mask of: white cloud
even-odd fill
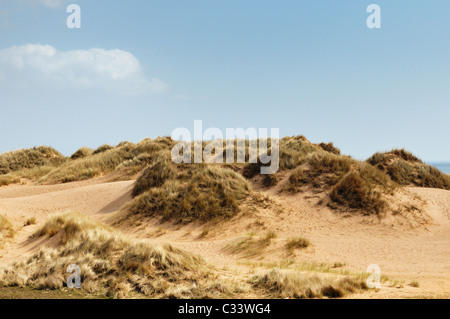
[[[72,87],[88,89],[103,89],[124,94],[136,95],[150,93],[161,93],[168,90],[168,86],[160,80],[155,78],[149,80],[143,73],[139,60],[130,53],[122,50],[107,50],[96,48],[88,50],[59,51],[49,45],[37,45],[29,44],[0,50],[0,81],[14,83],[37,85],[48,85],[52,87]]]

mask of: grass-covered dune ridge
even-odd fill
[[[155,140],[146,139],[136,144],[128,142],[121,143],[115,147],[103,145],[89,155],[81,156],[77,156],[73,159],[64,163],[39,179],[40,183],[61,183],[89,179],[98,176],[119,172],[123,175],[128,176],[134,175],[151,162],[159,158],[160,152],[171,148],[173,141],[168,138],[159,138]],[[79,149],[72,157],[76,154],[84,153]],[[84,154],[90,151],[85,150]]]
[[[111,176],[111,179],[137,179],[133,191],[134,200],[128,207],[132,213],[150,216],[160,216],[165,220],[172,220],[184,223],[195,220],[209,220],[219,217],[233,217],[239,210],[239,204],[247,195],[250,190],[249,183],[245,180],[260,181],[265,188],[278,187],[281,180],[284,184],[280,187],[286,192],[295,193],[306,191],[319,192],[328,196],[330,207],[378,215],[388,208],[389,197],[403,185],[446,189],[450,189],[450,178],[435,168],[425,164],[419,159],[405,150],[395,150],[385,153],[376,153],[366,161],[358,161],[342,154],[332,143],[313,144],[303,136],[284,137],[279,140],[279,173],[258,177],[264,165],[260,162],[244,164],[173,164],[171,157],[171,151],[176,142],[169,138],[146,139],[136,144],[129,142],[122,142],[116,146],[102,145],[95,150],[83,147],[67,159],[57,151],[47,147],[42,147],[6,153],[0,156],[0,185],[30,181],[42,184],[56,184],[84,180],[102,176]],[[248,163],[250,155],[247,147],[243,155]],[[223,142],[223,150],[216,150],[227,154],[227,143]],[[289,175],[286,181],[282,179],[285,174]],[[271,153],[271,140],[267,144]],[[235,147],[235,159],[239,150]],[[249,141],[245,141],[245,145],[249,146]],[[204,141],[203,148],[208,144]]]
[[[247,181],[239,174],[229,168],[200,164],[184,165],[182,169],[171,168],[174,164],[164,159],[147,170],[143,174],[135,183],[134,194],[139,194],[125,209],[134,215],[142,215],[150,217],[159,216],[164,220],[172,220],[179,223],[186,223],[194,221],[207,221],[219,218],[230,218],[239,212],[239,203],[249,195],[249,186]]]
[[[385,153],[376,153],[366,161],[386,174],[395,182],[402,185],[436,188],[450,190],[450,177],[444,174],[434,167],[425,163],[411,153],[402,149],[400,150],[396,149]]]
[[[51,147],[42,146],[29,149],[24,149],[16,151],[8,152],[0,155],[0,174],[4,175],[5,174],[25,169],[29,169],[37,167],[46,166],[57,166],[64,162],[65,160],[64,156],[60,153]]]

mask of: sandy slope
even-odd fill
[[[352,297],[441,297],[450,298],[450,191],[410,188],[406,190],[427,199],[426,213],[432,218],[432,222],[421,228],[413,228],[406,223],[355,217],[344,217],[316,204],[318,199],[303,193],[294,196],[282,195],[270,192],[276,203],[265,208],[247,209],[245,215],[219,226],[207,226],[211,229],[205,237],[198,238],[206,225],[179,226],[167,224],[160,225],[154,221],[121,229],[131,235],[157,242],[169,242],[201,255],[209,262],[229,271],[228,275],[254,271],[242,265],[243,258],[224,252],[224,247],[250,232],[263,233],[272,230],[278,235],[273,244],[258,260],[270,261],[294,258],[296,262],[309,262],[346,263],[351,271],[364,272],[369,264],[379,264],[383,273],[404,282],[402,289],[384,285],[380,291]],[[133,181],[107,183],[101,179],[90,181],[48,186],[13,186],[0,188],[0,213],[9,217],[17,226],[21,226],[30,216],[36,216],[39,224],[49,215],[56,212],[77,211],[103,221],[109,221],[115,212],[129,200]],[[28,237],[38,226],[22,227],[13,242],[0,252],[0,263],[21,259],[39,249],[40,242],[29,241]],[[304,251],[297,252],[295,256],[288,256],[283,248],[287,239],[296,236],[307,237],[314,245]],[[414,288],[407,285],[412,280],[419,280],[420,288]]]
[[[5,262],[31,254],[39,248],[39,242],[31,242],[27,239],[45,219],[50,214],[61,212],[80,212],[87,215],[92,215],[99,220],[103,220],[110,214],[116,211],[126,202],[131,198],[130,194],[132,187],[133,181],[118,182],[112,183],[102,183],[102,180],[93,180],[89,181],[66,184],[45,186],[15,186],[0,188],[0,214],[5,215],[20,228],[29,217],[36,217],[38,225],[34,226],[22,227],[19,231],[11,245],[7,246],[5,250],[0,250],[0,262]]]

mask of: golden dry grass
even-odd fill
[[[46,174],[53,169],[66,161],[65,157],[57,151],[50,147],[43,146],[39,147],[35,147],[31,149],[25,149],[4,153],[0,155],[0,186],[6,186],[12,184],[16,184],[21,182],[21,178],[30,179],[34,180]]]
[[[16,231],[11,221],[6,217],[2,215],[0,215],[0,247],[4,247],[3,246],[7,240],[13,238],[15,234]]]
[[[83,158],[92,155],[94,152],[95,151],[87,147],[82,147],[73,154],[71,155],[71,159],[75,160],[76,159]]]
[[[271,245],[272,241],[277,237],[276,232],[270,231],[261,236],[258,236],[253,233],[248,234],[248,235],[229,244],[224,247],[223,251],[230,254],[235,254],[241,257],[246,258],[250,258],[258,256],[263,254],[267,248]]]
[[[137,144],[127,143],[122,143],[115,147],[104,146],[94,151],[92,155],[78,158],[74,160],[68,161],[54,169],[44,176],[41,177],[39,181],[46,184],[59,183],[64,183],[89,179],[98,176],[107,175],[114,172],[119,171],[128,176],[132,176],[154,160],[160,157],[160,152],[168,149],[173,141],[167,138],[160,138],[154,140],[148,139],[144,140]]]
[[[27,219],[24,225],[24,226],[28,226],[37,224],[37,222],[36,217],[31,217]]]
[[[154,182],[152,173],[144,174],[142,178],[138,180],[139,189],[143,190],[147,187],[150,187],[126,206],[125,210],[134,216],[160,217],[163,221],[171,220],[177,223],[188,223],[194,221],[209,221],[220,218],[225,219],[233,217],[240,211],[239,204],[249,193],[249,187],[246,180],[240,175],[229,169],[201,164],[186,165],[186,170],[179,171],[177,175],[171,173],[172,178],[167,178],[160,187],[151,187]],[[152,180],[146,182],[147,177]],[[172,163],[163,162],[168,165]]]
[[[431,165],[427,165],[411,153],[402,149],[400,150],[396,149],[389,152],[383,153],[376,153],[366,161],[386,174],[395,182],[401,185],[407,185],[443,189],[450,190],[450,178]]]
[[[110,298],[219,298],[240,297],[244,292],[266,298],[313,298],[330,297],[337,298],[364,289],[365,286],[361,278],[347,276],[343,278],[294,273],[285,271],[274,270],[263,275],[255,276],[247,282],[235,282],[218,275],[215,269],[204,262],[202,258],[169,245],[153,245],[145,241],[129,238],[112,228],[76,213],[67,213],[51,216],[34,234],[34,238],[53,237],[59,245],[54,248],[43,248],[25,261],[0,266],[0,287],[16,287],[62,291],[68,277],[67,266],[74,264],[80,266],[81,282],[81,294]],[[268,232],[257,241],[259,247],[267,247],[276,236],[273,232]]]
[[[286,248],[291,254],[297,249],[302,249],[306,248],[310,246],[310,241],[307,239],[300,237],[298,237],[289,239],[286,244]]]
[[[67,275],[66,270],[69,265],[76,264],[81,268],[82,289],[88,293],[117,298],[125,298],[140,295],[151,297],[167,297],[190,298],[204,296],[224,295],[226,288],[216,289],[215,278],[200,257],[175,248],[169,245],[155,246],[143,241],[130,239],[111,228],[74,212],[52,216],[33,236],[37,237],[47,236],[52,237],[57,236],[59,243],[59,249],[43,248],[37,253],[25,261],[6,266],[0,267],[0,285],[5,286],[31,287],[39,289],[60,289],[64,286]]]
[[[363,180],[359,172],[355,171],[344,177],[333,189],[330,196],[331,200],[335,203],[340,204],[349,208],[359,210],[364,214],[373,214],[378,215],[382,213],[386,206],[386,202],[382,197],[382,193]]]
[[[167,180],[172,179],[175,175],[175,170],[172,163],[168,153],[166,154],[161,154],[160,158],[156,159],[155,163],[144,170],[142,174],[136,181],[132,192],[132,196],[135,197],[154,187],[161,187]]]
[[[295,299],[318,298],[328,297],[329,298],[339,298],[351,293],[367,289],[366,283],[362,280],[348,277],[337,279],[333,277],[320,277],[316,275],[306,274],[302,274],[274,269],[266,274],[254,276],[250,281],[256,289],[260,289],[271,298],[291,298]]]
[[[24,149],[16,151],[10,152],[5,153],[0,155],[0,174],[6,174],[24,169],[29,169],[37,167],[46,166],[56,166],[60,164],[65,161],[64,156],[54,149],[50,147],[43,146],[30,149]]]
[[[20,177],[18,177],[12,174],[9,174],[5,175],[0,175],[0,186],[7,186],[11,184],[15,184],[20,183]]]
[[[317,151],[305,157],[302,165],[294,169],[290,174],[284,189],[292,193],[296,193],[306,189],[311,189],[317,192],[324,192],[329,194],[331,208],[339,208],[346,211],[358,211],[364,214],[381,214],[386,208],[385,194],[390,193],[398,186],[391,181],[387,175],[366,163],[357,161],[346,156],[336,155],[335,153],[326,151]]]
[[[215,272],[198,257],[168,245],[154,246],[145,241],[131,239],[121,234],[115,229],[77,214],[64,214],[50,217],[33,237],[54,237],[51,243],[58,242],[57,248],[45,248],[24,262],[0,267],[0,285],[52,289],[59,289],[65,285],[67,265],[75,263],[81,267],[83,287],[86,293],[107,297],[124,298],[137,296],[190,298],[195,297],[229,297],[236,293],[236,288],[227,281],[218,280]],[[147,139],[137,144],[125,142],[114,147],[102,146],[96,150],[80,149],[71,159],[43,156],[42,164],[19,164],[0,177],[0,183],[19,182],[21,178],[38,180],[42,183],[57,183],[75,181],[115,173],[130,177],[139,172],[143,172],[134,185],[133,200],[124,207],[128,217],[157,217],[177,223],[204,222],[229,219],[237,215],[244,200],[254,200],[260,193],[251,192],[248,181],[240,174],[250,178],[258,174],[262,163],[229,165],[199,164],[174,164],[170,158],[170,150],[174,142],[169,137],[153,140]],[[312,145],[302,136],[282,139],[280,143],[280,174],[266,176],[260,179],[265,187],[275,187],[285,175],[289,176],[285,186],[293,193],[305,189],[325,193],[332,203],[331,207],[367,214],[379,214],[385,209],[386,195],[398,186],[391,167],[383,171],[380,167],[344,156],[331,144]],[[308,269],[302,269],[303,274],[275,270],[255,277],[247,283],[253,288],[252,295],[277,298],[306,298],[339,297],[364,289],[363,279],[356,276],[350,278],[336,277],[311,276]],[[260,235],[252,234],[227,246],[224,251],[250,258],[257,256],[271,245],[276,236],[271,232]],[[310,243],[304,238],[293,238],[284,245],[289,252],[307,247]],[[407,153],[397,152],[398,163],[424,167],[419,161]],[[10,222],[0,217],[0,233],[3,238],[14,235],[14,228]],[[415,181],[421,172],[410,175],[402,173],[400,175],[410,181]],[[430,185],[440,180],[424,177],[421,186]],[[199,238],[208,237],[211,224],[207,224]],[[13,155],[27,160],[34,157],[25,152]],[[35,224],[36,220],[29,219],[24,225]],[[156,231],[153,237],[162,236],[161,231]]]
[[[6,153],[0,156],[0,186],[30,180],[45,184],[64,183],[89,179],[115,173],[115,179],[129,179],[144,171],[136,182],[133,190],[134,202],[128,207],[134,215],[157,216],[184,223],[196,220],[206,221],[219,217],[229,218],[239,213],[239,203],[248,195],[248,185],[239,175],[250,178],[260,174],[262,163],[225,165],[221,173],[214,164],[184,164],[176,165],[171,161],[170,150],[176,143],[170,138],[144,139],[137,144],[123,142],[116,146],[102,145],[96,151],[86,148],[82,148],[73,154],[71,159],[67,159],[51,148],[43,147]],[[262,177],[261,182],[264,187],[276,187],[280,181],[279,175],[284,171],[290,171],[288,180],[282,187],[293,194],[305,189],[328,194],[331,208],[380,215],[387,209],[385,195],[392,192],[399,184],[450,189],[450,178],[441,173],[436,169],[423,163],[410,153],[403,150],[394,150],[388,153],[377,153],[366,162],[357,161],[347,156],[340,155],[340,151],[331,143],[312,144],[303,136],[285,137],[280,140],[280,173]],[[248,146],[251,142],[246,139],[245,159],[249,160]],[[223,152],[226,153],[226,143],[222,140]],[[271,141],[267,143],[270,150]],[[238,151],[235,147],[235,158]],[[239,140],[234,140],[236,146]],[[216,180],[207,177],[214,176]]]

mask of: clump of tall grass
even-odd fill
[[[12,184],[18,184],[23,182],[23,178],[26,182],[28,180],[32,181],[36,181],[49,173],[56,168],[54,166],[39,166],[32,168],[25,168],[9,173],[5,175],[0,175],[0,186],[6,186]]]
[[[161,187],[151,187],[133,200],[125,209],[134,215],[153,217],[160,217],[164,220],[171,220],[178,223],[188,223],[195,220],[202,221],[208,221],[219,218],[231,218],[239,212],[239,203],[249,194],[249,188],[245,179],[240,175],[229,169],[200,164],[186,165],[185,170],[165,180],[157,183]],[[155,182],[149,172],[136,186],[140,189],[144,182],[148,185]],[[143,181],[146,176],[151,178],[149,182]],[[160,164],[172,165],[164,161]]]
[[[3,186],[7,186],[11,184],[16,184],[21,182],[20,178],[12,174],[9,174],[5,175],[0,175],[0,187]]]
[[[16,231],[11,221],[6,217],[2,215],[0,215],[0,247],[4,246],[5,241],[14,237]]]
[[[285,189],[286,190],[292,193],[297,193],[301,191],[301,187],[307,183],[306,177],[304,176],[303,172],[303,168],[299,167],[294,170],[293,171],[289,176]]]
[[[310,246],[310,241],[307,239],[300,237],[295,237],[297,238],[293,238],[289,239],[285,246],[288,251],[288,252],[292,254],[296,249],[304,249]]]
[[[38,167],[47,166],[58,166],[66,160],[64,156],[53,148],[44,146],[40,146],[29,149],[25,149],[4,153],[0,155],[0,174],[6,174],[14,172],[25,169],[30,169]]]
[[[303,161],[303,165],[298,167],[293,170],[289,177],[287,184],[285,188],[291,192],[299,192],[303,186],[311,186],[316,189],[323,190],[335,185],[351,170],[352,166],[356,165],[356,161],[348,157],[341,156],[322,151],[314,153],[306,157]]]
[[[116,147],[102,147],[89,156],[79,158],[65,163],[56,168],[40,179],[41,183],[63,183],[84,180],[99,176],[110,174],[118,170],[123,171],[131,170],[133,174],[144,167],[155,159],[160,157],[162,151],[169,149],[169,140],[162,138],[153,140],[149,139],[144,140],[137,144],[127,143],[122,144]]]
[[[424,163],[418,158],[409,152],[403,149],[399,150],[397,149],[384,153],[377,153],[368,159],[367,162],[387,174],[395,182],[401,185],[409,185],[413,186],[434,188],[450,190],[450,177],[444,174],[434,167]]]
[[[264,253],[266,249],[270,246],[272,242],[277,236],[275,232],[270,231],[265,234],[261,236],[256,236],[256,234],[252,233],[229,244],[224,247],[223,251],[227,253],[240,255],[241,256],[247,258],[258,256]]]
[[[333,202],[340,204],[351,209],[358,209],[364,214],[374,214],[378,215],[381,214],[386,206],[386,201],[382,199],[382,193],[373,188],[369,187],[360,176],[359,172],[355,171],[344,177],[332,190],[330,197]]]
[[[24,224],[25,227],[28,226],[37,224],[36,216],[35,218],[34,216],[29,218],[28,218]]]
[[[155,163],[147,168],[145,170],[140,177],[136,181],[132,193],[133,197],[135,197],[150,189],[154,187],[160,187],[164,184],[166,180],[173,178],[175,174],[175,171],[172,165],[170,158],[167,156],[162,155],[160,158],[156,159]]]
[[[386,207],[383,193],[391,192],[395,186],[386,175],[378,171],[371,166],[347,156],[340,155],[340,150],[331,143],[314,145],[301,135],[296,137],[284,138],[280,140],[280,161],[279,166],[281,171],[288,170],[292,171],[283,189],[293,193],[300,192],[303,187],[311,188],[315,191],[325,192],[330,191],[330,198],[333,203],[330,207],[335,208],[339,207],[355,210],[360,209],[365,214],[380,214]],[[255,163],[246,164],[243,169],[243,176],[250,179],[259,174],[263,164],[259,161]],[[274,175],[265,176],[262,180],[262,184],[267,187],[275,186],[278,182],[278,176]],[[403,158],[414,159],[408,153],[399,153]]]
[[[257,275],[252,278],[250,282],[256,289],[260,289],[264,292],[271,298],[290,298],[299,299],[328,297],[329,298],[339,298],[351,293],[367,289],[366,283],[363,280],[350,277],[341,278],[341,279],[326,277],[321,277],[314,275],[301,274],[277,270],[273,270],[263,275]]]
[[[103,153],[110,150],[114,148],[113,146],[106,144],[105,144],[101,146],[96,149],[93,153],[94,155],[97,154]]]
[[[75,160],[76,159],[83,158],[92,155],[94,152],[95,151],[87,147],[83,147],[81,148],[71,155],[71,159]]]
[[[40,289],[59,289],[65,286],[68,266],[74,264],[80,266],[82,287],[87,292],[117,298],[131,297],[139,294],[154,298],[159,297],[169,297],[176,290],[183,289],[179,297],[192,298],[199,297],[201,293],[199,286],[207,289],[204,284],[206,279],[211,278],[203,260],[199,257],[173,247],[169,245],[155,246],[143,241],[130,239],[111,228],[78,214],[72,213],[51,216],[47,221],[34,235],[36,237],[51,236],[59,239],[59,249],[43,248],[37,253],[25,261],[6,266],[0,267],[0,285],[11,286],[30,287]]]
[[[333,143],[321,143],[317,145],[322,149],[326,151],[336,155],[340,155],[341,153],[340,149],[336,148]]]
[[[272,187],[277,185],[279,181],[276,175],[274,174],[267,174],[269,175],[264,175],[262,182],[262,184],[266,187]]]
[[[330,190],[330,198],[332,203],[328,205],[332,208],[340,207],[349,210],[358,210],[365,214],[375,214],[380,215],[387,207],[386,202],[384,198],[385,194],[392,193],[396,186],[387,175],[364,162],[360,162],[345,156],[336,155],[329,152],[318,152],[308,156],[305,160],[303,165],[292,171],[285,186],[285,190],[295,193],[300,191],[304,187],[309,187],[321,191],[325,191]]]
[[[308,142],[306,138],[302,136],[297,136],[295,137],[286,137],[280,140],[279,141],[279,167],[280,171],[293,169],[303,164],[307,156],[314,153],[319,151],[321,149]],[[244,165],[243,176],[250,179],[259,174],[262,166],[266,166],[271,164],[263,164],[259,161],[256,163],[251,163]],[[270,143],[269,139],[268,146],[268,152],[271,153]]]
[[[348,157],[340,156],[328,153],[319,153],[311,155],[307,160],[307,166],[310,168],[304,172],[306,176],[306,181],[317,188],[324,188],[335,185],[345,174],[349,172],[352,166],[355,162],[354,160]]]

